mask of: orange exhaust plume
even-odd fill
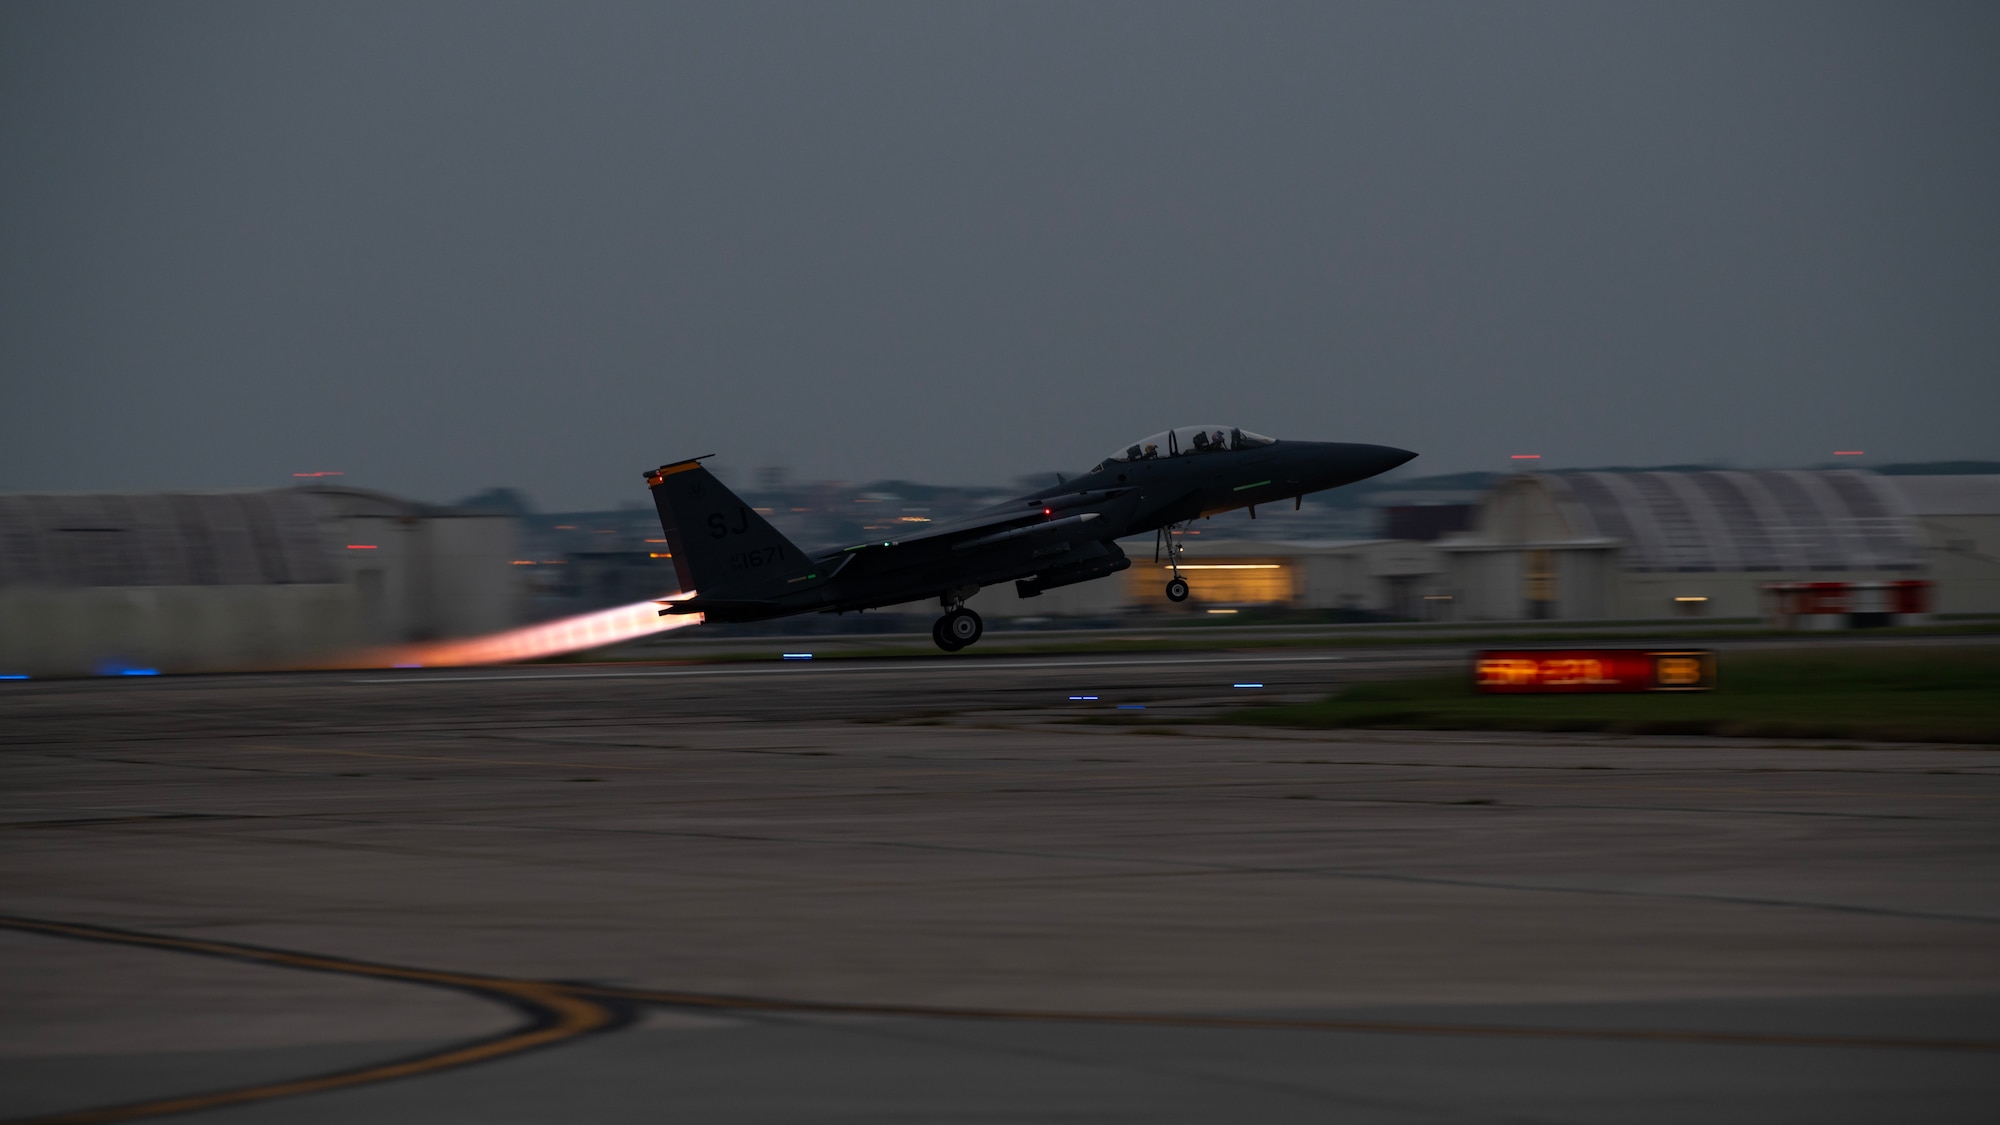
[[[689,592],[523,627],[483,636],[396,646],[363,654],[349,666],[374,667],[432,667],[498,664],[549,657],[604,646],[701,623],[701,613],[660,616],[660,601],[685,599],[694,596]]]

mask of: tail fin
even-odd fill
[[[703,598],[758,600],[784,590],[786,577],[808,565],[807,556],[698,463],[698,458],[662,466],[646,474],[682,590],[699,592]]]

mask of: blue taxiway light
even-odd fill
[[[31,678],[28,674],[0,674],[0,680],[27,680]]]
[[[1068,697],[1070,701],[1095,701],[1100,697],[1093,695],[1073,695]]]
[[[809,653],[783,653],[781,659],[788,660],[813,660],[813,654]]]
[[[1265,685],[1260,682],[1251,683],[1250,681],[1245,683],[1234,683],[1231,687],[1238,688],[1261,688]]]
[[[119,670],[117,674],[127,676],[155,676],[159,674],[159,670],[152,668],[127,668]]]

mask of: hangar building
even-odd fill
[[[1941,614],[2000,614],[2000,474],[1974,475],[1900,475],[1883,477],[1903,498],[1927,547],[1929,573],[1935,587],[1934,612]]]
[[[1194,597],[1186,607],[1170,607],[1162,595],[1167,566],[1153,561],[1151,540],[1126,542],[1134,565],[1115,579],[1052,591],[1042,598],[1018,602],[1009,590],[982,594],[973,607],[997,615],[1114,616],[1138,610],[1225,613],[1250,606],[1349,611],[1412,620],[1754,618],[1774,612],[1768,585],[1807,583],[1890,589],[1926,582],[1932,613],[2000,614],[2000,475],[1893,475],[1838,469],[1789,471],[1636,471],[1525,473],[1504,478],[1481,498],[1471,530],[1431,540],[1276,541],[1224,539],[1223,525],[1204,522],[1184,558]]]
[[[436,508],[361,489],[314,487],[270,491],[133,495],[0,494],[0,673],[41,675],[257,668],[291,665],[357,648],[486,632],[514,624],[521,611],[520,575],[510,566],[515,524],[509,517]]]
[[[1750,617],[1764,613],[1764,585],[1789,581],[1892,581],[1921,577],[1926,561],[1925,541],[1907,498],[1885,477],[1858,470],[1775,471],[1659,471],[1527,473],[1508,478],[1487,493],[1473,534],[1440,542],[1459,619]]]

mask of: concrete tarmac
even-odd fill
[[[1284,651],[686,666],[580,666],[0,684],[0,1117],[122,1121],[177,1112],[219,1121],[649,1120],[758,1121],[1761,1121],[1990,1120],[2000,1073],[2000,748],[1642,737],[1274,731],[1198,722],[1251,699],[1312,698],[1339,681],[1448,666],[1450,656]]]

